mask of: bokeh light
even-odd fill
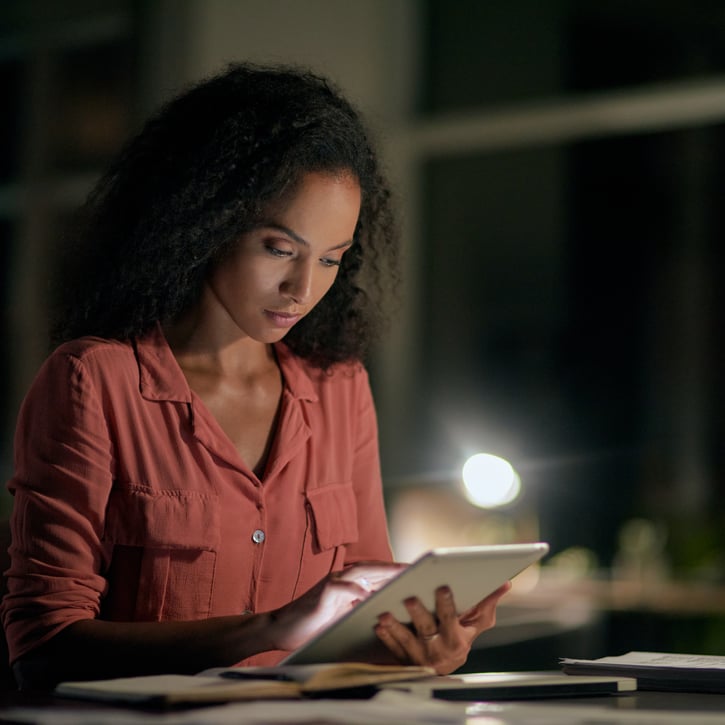
[[[471,503],[482,508],[496,508],[511,503],[521,494],[521,483],[520,478],[511,464],[503,458],[487,453],[478,453],[468,458],[463,467],[462,473],[465,495]]]

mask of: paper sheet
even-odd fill
[[[591,664],[590,663],[634,666],[692,668],[701,669],[725,669],[725,656],[717,656],[682,654],[655,652],[642,652],[634,651],[623,655],[606,657],[593,660],[588,660],[565,658],[561,659],[563,663]]]

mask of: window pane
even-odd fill
[[[11,59],[0,62],[0,86],[3,90],[3,109],[0,113],[0,183],[16,180],[19,173],[20,162],[23,140],[22,130],[25,122],[26,114],[26,67],[24,62],[15,59]]]
[[[92,46],[68,49],[59,54],[55,75],[54,92],[51,104],[53,112],[48,120],[50,139],[50,168],[56,171],[75,171],[103,166],[120,148],[130,131],[132,119],[134,56],[132,43],[124,39]]]
[[[537,0],[517,0],[501,3],[466,0],[426,0],[424,16],[423,80],[419,106],[422,113],[468,110],[555,97],[577,90],[593,91],[686,79],[725,71],[725,8],[714,0],[688,4],[678,0],[615,0],[605,3],[573,3],[561,0],[542,3]]]

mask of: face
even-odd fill
[[[275,210],[270,212],[260,225],[242,236],[234,253],[214,270],[208,282],[210,289],[230,320],[242,334],[262,343],[271,343],[282,339],[292,326],[312,310],[328,291],[336,278],[343,255],[351,245],[360,210],[361,194],[358,182],[350,174],[334,175],[319,173],[308,173],[303,177],[295,193]]]

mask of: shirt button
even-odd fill
[[[264,531],[258,529],[253,532],[252,537],[253,541],[258,544],[262,543],[265,539],[265,535]]]

